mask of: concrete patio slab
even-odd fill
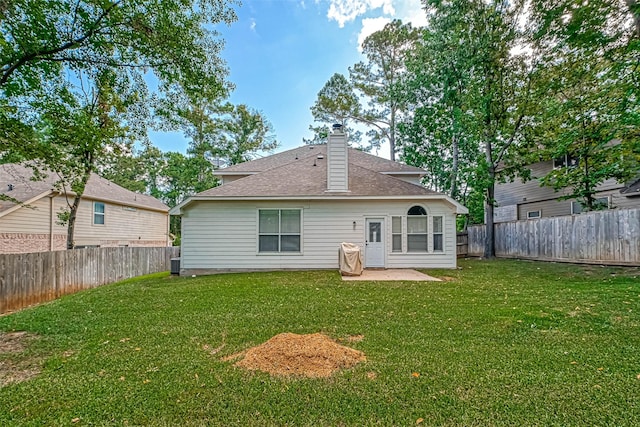
[[[375,270],[365,269],[361,276],[342,276],[342,281],[442,281],[442,280],[428,275],[412,269],[393,269]]]

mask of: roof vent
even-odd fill
[[[14,187],[14,185],[12,184],[8,184],[8,191],[13,191]]]
[[[318,154],[317,157],[317,159],[321,159],[320,160],[324,159],[324,155],[322,154]]]

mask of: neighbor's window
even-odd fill
[[[427,252],[428,243],[427,232],[427,214],[425,209],[420,206],[412,206],[407,213],[407,252]]]
[[[572,168],[579,166],[579,159],[569,154],[566,154],[562,156],[554,159],[553,164],[554,169],[563,168],[563,167]]]
[[[392,216],[392,252],[402,252],[402,217],[398,216]]]
[[[261,209],[259,212],[259,252],[300,252],[301,232],[301,211],[298,209]]]
[[[609,200],[609,196],[605,197],[597,198],[595,202],[594,208],[597,210],[610,209]],[[579,202],[573,201],[571,204],[571,214],[581,214],[584,210],[582,206]]]
[[[541,211],[539,210],[535,210],[537,211],[528,211],[527,214],[527,218],[529,219],[540,218],[541,216]]]
[[[431,219],[433,219],[433,250],[442,252],[444,248],[443,243],[443,216],[435,216]]]
[[[104,203],[100,202],[94,202],[94,209],[93,224],[96,225],[104,225],[105,223],[105,207]]]

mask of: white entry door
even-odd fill
[[[384,219],[380,218],[366,218],[365,255],[365,267],[385,267],[384,257],[385,253],[384,244]]]

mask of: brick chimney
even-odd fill
[[[328,135],[327,150],[327,192],[348,192],[348,151],[346,139],[346,135],[341,124],[334,124],[332,132]]]

